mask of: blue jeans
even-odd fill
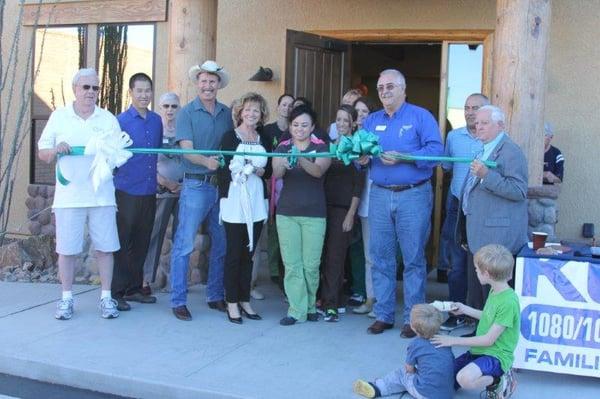
[[[467,253],[457,242],[455,236],[455,232],[457,221],[459,200],[449,191],[446,203],[446,217],[442,229],[442,233],[444,249],[443,251],[447,256],[449,264],[448,278],[449,298],[451,301],[465,303],[467,292]]]
[[[190,256],[193,250],[195,236],[202,222],[208,220],[208,232],[211,244],[209,258],[209,265],[206,295],[207,302],[219,301],[224,299],[223,277],[224,273],[224,260],[226,248],[225,230],[219,222],[219,205],[217,188],[211,184],[192,179],[184,179],[179,202],[179,221],[173,242],[171,257],[171,270],[170,274],[171,286],[171,307],[186,305],[188,265]]]
[[[369,215],[370,238],[369,249],[373,264],[372,269],[373,288],[376,300],[374,310],[377,320],[393,324],[395,320],[396,278],[396,262],[397,246],[399,246],[403,257],[404,265],[403,279],[404,285],[404,295],[403,320],[405,324],[409,323],[411,309],[413,305],[425,302],[425,289],[427,268],[424,250],[430,233],[433,196],[431,185],[427,183],[405,191],[393,192],[373,184],[370,192]]]

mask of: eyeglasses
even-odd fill
[[[91,89],[95,92],[99,91],[100,87],[96,85],[92,85],[84,84],[85,85],[81,85],[81,88],[86,91],[90,90]]]
[[[377,86],[376,88],[379,93],[386,91],[391,91],[395,88],[400,86],[401,85],[390,83],[389,84]]]
[[[162,104],[162,108],[166,109],[170,108],[173,109],[177,109],[179,105],[177,104]]]

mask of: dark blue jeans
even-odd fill
[[[452,301],[465,303],[467,292],[467,252],[457,244],[455,237],[455,230],[457,222],[459,200],[450,191],[447,196],[446,207],[446,217],[442,229],[443,253],[447,258],[449,266],[448,276],[449,298]]]

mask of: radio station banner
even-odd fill
[[[521,334],[515,354],[514,368],[517,368],[596,377],[600,377],[600,264],[564,260],[518,257],[516,266],[515,289],[520,301],[521,313]]]

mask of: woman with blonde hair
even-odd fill
[[[225,167],[218,169],[221,218],[225,229],[227,245],[225,260],[224,281],[228,318],[232,323],[241,324],[243,315],[252,320],[262,319],[252,308],[249,301],[250,297],[253,253],[268,212],[265,180],[271,176],[271,163],[268,157],[257,155],[236,155],[234,156],[225,156]],[[234,103],[232,111],[235,129],[225,133],[221,142],[221,149],[225,150],[252,153],[270,152],[272,148],[269,140],[261,135],[262,129],[268,117],[268,109],[266,101],[260,94],[250,92],[244,95]]]

